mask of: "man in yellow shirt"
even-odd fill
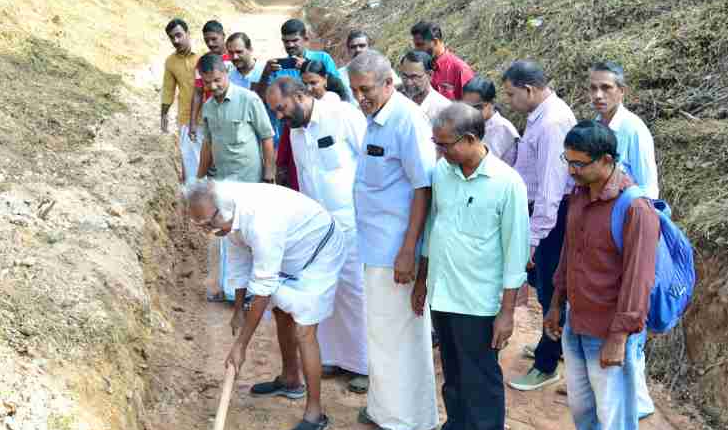
[[[178,94],[178,114],[177,118],[179,137],[179,145],[182,156],[183,179],[194,178],[197,169],[201,145],[201,137],[194,142],[190,140],[188,131],[190,119],[190,107],[194,90],[195,68],[200,56],[192,51],[189,31],[186,22],[177,18],[169,22],[165,30],[176,51],[168,57],[165,63],[161,107],[161,132],[168,133],[168,113],[171,106],[174,102],[175,94]]]

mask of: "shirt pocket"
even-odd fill
[[[464,234],[473,238],[484,239],[492,235],[494,226],[499,226],[499,212],[497,202],[493,200],[489,200],[477,203],[475,197],[469,197],[460,209],[459,226],[459,231]]]
[[[231,144],[235,146],[242,146],[248,144],[256,139],[255,133],[253,131],[252,126],[250,122],[246,120],[232,120],[230,133],[231,139]]]
[[[341,161],[337,150],[342,143],[341,143],[339,139],[333,136],[329,136],[321,139],[317,142],[317,149],[319,160],[324,171],[331,171],[339,169],[341,166]]]
[[[368,145],[368,148],[365,148],[365,155],[363,159],[364,165],[364,182],[369,185],[374,186],[382,186],[385,182],[388,167],[387,148],[376,146]]]

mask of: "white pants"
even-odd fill
[[[318,336],[323,364],[336,366],[360,374],[367,375],[366,308],[363,267],[359,259],[355,229],[344,233],[347,256],[339,277],[334,306],[334,311],[332,316],[321,322],[318,329]]]
[[[389,430],[431,430],[437,426],[438,416],[432,346],[430,313],[426,310],[420,318],[414,314],[411,304],[412,283],[405,285],[394,284],[393,268],[367,267],[365,269],[365,287],[367,314],[367,339],[369,359],[369,388],[367,402],[367,413],[376,424]]]
[[[199,127],[196,136],[196,140],[192,141],[189,136],[189,125],[181,125],[179,129],[179,146],[181,154],[184,177],[184,181],[187,182],[196,177],[197,171],[199,166],[200,156],[203,139],[203,135]]]

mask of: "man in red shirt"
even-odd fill
[[[651,202],[641,198],[633,200],[623,220],[623,248],[621,253],[611,235],[612,212],[617,199],[624,190],[634,184],[633,179],[617,166],[617,141],[612,129],[596,121],[581,121],[565,137],[565,151],[562,157],[577,185],[570,196],[566,233],[559,265],[553,280],[555,288],[550,308],[544,319],[544,328],[548,336],[555,340],[561,336],[566,367],[569,406],[577,430],[639,430],[637,393],[639,386],[634,375],[638,362],[638,351],[644,338],[650,293],[655,281],[656,250],[659,237],[659,218]],[[568,305],[565,326],[560,329],[561,305],[566,301]]]
[[[229,56],[226,51],[225,36],[224,30],[222,24],[215,20],[211,20],[204,25],[202,30],[204,41],[208,48],[210,53],[221,55],[229,71],[234,66],[231,61]],[[213,94],[209,91],[204,90],[204,86],[198,63],[195,72],[195,89],[191,103],[191,111],[189,128],[189,132],[191,139],[195,140],[198,121],[202,106]]]
[[[442,30],[437,23],[420,21],[411,28],[414,48],[428,53],[434,58],[433,65],[433,72],[431,78],[431,84],[442,95],[451,100],[461,100],[463,95],[463,88],[475,74],[468,64],[449,50],[443,41]]]

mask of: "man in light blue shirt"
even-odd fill
[[[653,199],[659,199],[659,186],[653,138],[645,123],[636,115],[625,108],[623,104],[626,87],[626,83],[623,68],[614,62],[608,61],[592,65],[590,76],[590,96],[592,104],[597,113],[596,119],[613,130],[617,138],[617,152],[622,169],[629,174],[637,185],[644,189],[647,196]],[[643,332],[637,352],[634,376],[636,380],[638,404],[638,414],[641,419],[654,414],[654,404],[649,394],[645,376],[646,358],[644,352],[644,347],[646,340],[646,332]]]
[[[359,421],[391,430],[430,430],[436,427],[438,420],[429,313],[420,318],[413,311],[411,302],[418,244],[425,223],[430,202],[431,175],[435,164],[435,154],[429,122],[419,106],[394,89],[391,64],[384,56],[369,49],[355,58],[349,65],[350,86],[368,123],[358,163],[354,188],[354,198],[360,258],[365,266],[365,286],[370,383],[366,408],[360,411]]]
[[[505,421],[505,394],[502,371],[498,361],[499,350],[505,347],[512,332],[517,291],[526,280],[525,268],[530,254],[528,198],[525,183],[517,172],[490,152],[481,142],[486,132],[480,111],[462,103],[455,103],[442,111],[433,121],[434,142],[442,156],[433,175],[432,207],[425,249],[429,256],[421,262],[412,301],[414,312],[426,316],[425,305],[430,302],[433,320],[440,338],[440,350],[444,376],[443,396],[448,420],[442,428],[490,430],[503,429]]]
[[[608,126],[614,131],[617,138],[619,160],[622,167],[646,193],[649,198],[657,199],[659,194],[658,178],[653,137],[644,122],[636,115],[624,107],[623,102],[625,94],[626,86],[623,68],[614,62],[610,61],[596,64],[592,67],[590,75],[590,95],[592,104],[597,114],[597,120]]]
[[[228,37],[226,44],[227,50],[231,60],[236,68],[230,70],[228,74],[231,82],[236,85],[247,89],[254,90],[253,85],[260,82],[265,67],[265,63],[256,59],[253,55],[253,49],[252,44],[248,36],[242,32],[237,32]]]

